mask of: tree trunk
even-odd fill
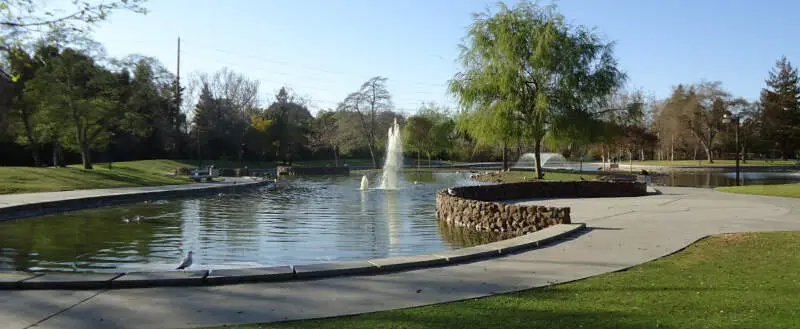
[[[34,166],[39,167],[41,162],[38,145],[33,144],[29,145],[31,146],[32,158],[34,162]]]
[[[57,144],[53,146],[52,153],[52,166],[54,167],[58,167],[59,162],[58,161],[58,144]]]
[[[380,169],[377,158],[376,158],[374,150],[374,146],[371,142],[368,146],[369,152],[373,163],[374,169]]]
[[[541,140],[539,139],[535,139],[534,144],[535,167],[537,180],[538,179],[540,180],[544,178],[544,173],[542,172],[541,161],[541,155],[540,157],[541,149]]]
[[[508,167],[507,156],[507,144],[504,140],[503,144],[502,157],[502,171],[507,171]]]
[[[670,161],[674,161],[674,136],[671,136],[670,151]]]
[[[713,164],[714,163],[711,149],[710,150],[710,146],[706,145],[707,144],[703,142],[702,145],[705,151],[707,158],[707,160],[709,164]]]
[[[633,160],[632,151],[629,150],[628,152],[629,160],[629,172],[631,173],[633,172],[633,168],[632,161]]]
[[[333,146],[334,162],[335,160],[335,167],[338,167],[338,154],[337,147],[335,146]]]
[[[746,149],[744,143],[741,146],[741,159],[743,164],[746,164],[747,158],[747,154]]]
[[[26,132],[27,142],[31,149],[32,154],[32,158],[36,167],[38,167],[41,163],[39,151],[40,151],[38,141],[36,141],[33,135],[32,129],[29,124],[27,120],[23,120]]]
[[[86,143],[82,143],[81,146],[81,150],[82,162],[84,169],[93,169],[91,158],[91,152],[88,144]]]

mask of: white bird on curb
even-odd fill
[[[191,251],[189,251],[187,255],[181,262],[176,269],[182,270],[187,268],[192,265],[192,256],[193,252]]]
[[[455,196],[455,192],[452,188],[448,188],[447,191],[448,194],[454,196]]]

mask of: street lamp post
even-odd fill
[[[725,114],[723,118],[723,123],[728,123],[732,122],[735,123],[735,138],[736,160],[736,186],[740,186],[740,158],[739,135],[739,131],[740,119],[738,115],[733,115]]]

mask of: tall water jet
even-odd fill
[[[397,189],[398,175],[403,166],[402,143],[400,132],[400,127],[395,118],[393,125],[388,131],[387,149],[386,154],[381,183],[381,189]]]
[[[360,188],[363,192],[364,191],[368,189],[368,185],[369,183],[368,179],[366,175],[363,175],[362,178]]]

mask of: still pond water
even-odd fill
[[[164,270],[173,269],[187,251],[194,251],[194,269],[247,267],[308,264],[333,261],[377,258],[428,253],[465,247],[497,240],[497,236],[473,233],[439,224],[435,217],[435,192],[445,187],[472,184],[466,174],[446,173],[409,174],[405,174],[399,190],[393,191],[374,189],[359,191],[361,176],[305,178],[284,179],[274,185],[251,192],[192,199],[161,200],[78,211],[0,223],[0,271],[53,271],[110,272]],[[378,174],[371,174],[369,186],[378,186]],[[139,222],[126,222],[122,219],[143,216]]]

